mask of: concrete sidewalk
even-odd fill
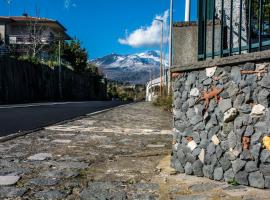
[[[171,131],[171,114],[164,112],[148,103],[133,104],[64,124],[48,127],[41,131],[9,141],[0,144],[0,184],[7,186],[0,186],[0,199],[94,199],[166,199],[264,199],[269,199],[270,195],[269,191],[265,191],[239,186],[233,187],[224,183],[216,182],[206,179],[182,175],[176,175],[170,167],[171,144],[172,140]]]

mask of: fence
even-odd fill
[[[199,27],[198,36],[198,60],[204,60],[208,58],[222,57],[249,52],[261,51],[269,48],[270,44],[270,0],[198,0],[198,23]],[[218,32],[220,33],[218,37],[215,33],[217,30],[217,24],[220,24]],[[219,46],[216,45],[218,39]],[[210,36],[211,40],[208,39]]]
[[[47,101],[68,100],[72,101],[87,100],[106,100],[106,91],[107,93],[106,82],[102,81],[101,77],[93,76],[90,74],[83,74],[79,75],[68,69],[63,67],[61,75],[62,91],[62,98],[60,97],[59,90],[59,81],[58,70],[57,68],[53,69],[45,65],[38,65],[25,61],[20,61],[10,58],[4,57],[0,59],[0,103],[15,103],[34,102]]]

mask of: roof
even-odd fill
[[[19,22],[29,22],[34,20],[39,22],[40,23],[54,24],[58,26],[59,28],[63,30],[63,32],[67,31],[67,30],[59,21],[46,18],[42,18],[27,16],[14,16],[8,17],[4,16],[0,16],[0,22],[10,23]],[[68,39],[70,39],[72,38],[65,33]]]

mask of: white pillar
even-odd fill
[[[190,0],[186,0],[185,13],[185,21],[188,22],[190,21]]]

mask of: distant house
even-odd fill
[[[60,39],[63,40],[71,40],[70,36],[66,33],[67,29],[59,22],[55,20],[44,18],[31,17],[25,14],[24,16],[20,16],[18,17],[14,16],[8,17],[0,16],[0,45],[11,46],[15,49],[16,53],[22,54],[27,53],[42,54],[46,54],[47,48],[51,43]]]

